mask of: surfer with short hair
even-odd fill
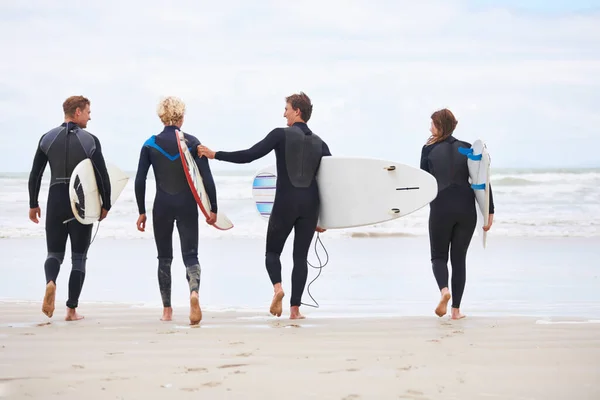
[[[434,176],[438,184],[438,195],[430,204],[429,227],[430,251],[433,272],[441,294],[441,299],[434,312],[440,317],[447,313],[447,305],[452,297],[451,319],[465,318],[459,310],[466,282],[466,256],[477,222],[477,217],[474,192],[469,181],[468,159],[458,152],[459,147],[471,148],[471,144],[457,139],[452,135],[458,122],[451,111],[447,109],[440,109],[431,115],[430,137],[422,148],[420,168]],[[491,186],[490,188],[489,223],[482,228],[487,232],[493,223],[494,205]],[[452,265],[451,294],[448,288],[448,261],[449,257]]]
[[[219,151],[215,152],[204,146],[198,146],[198,154],[213,159],[239,164],[252,162],[265,156],[274,149],[276,157],[277,179],[275,199],[269,220],[267,233],[265,262],[267,271],[274,288],[274,293],[270,309],[271,314],[279,317],[282,313],[282,300],[284,296],[282,285],[280,256],[289,235],[294,228],[293,268],[291,280],[292,292],[290,302],[290,319],[304,319],[299,309],[308,274],[307,259],[309,248],[315,231],[324,232],[318,225],[320,203],[318,185],[316,179],[322,156],[331,156],[328,145],[309,129],[307,123],[311,117],[313,106],[308,96],[304,92],[286,97],[284,116],[287,121],[287,128],[275,128],[262,140],[247,150],[229,152]]]
[[[47,164],[50,164],[51,176],[47,201],[47,212],[45,224],[47,251],[47,257],[44,265],[46,280],[46,286],[42,309],[43,313],[51,318],[55,309],[56,282],[65,254],[67,238],[70,238],[72,257],[72,267],[69,279],[66,321],[74,321],[85,318],[76,312],[85,277],[87,253],[91,240],[93,224],[85,225],[74,219],[69,193],[70,178],[74,169],[79,163],[87,158],[91,159],[102,202],[102,208],[99,221],[103,220],[111,208],[111,186],[99,138],[84,130],[91,119],[90,100],[82,96],[71,96],[63,102],[64,123],[44,134],[39,141],[29,178],[29,219],[37,224],[42,213],[38,201],[42,177]]]
[[[171,302],[171,265],[173,257],[172,239],[174,226],[176,222],[181,244],[181,250],[190,292],[190,324],[195,325],[200,323],[202,316],[199,300],[199,293],[201,270],[198,258],[198,205],[186,178],[179,152],[177,131],[181,129],[184,120],[186,109],[185,103],[180,99],[172,96],[162,99],[157,108],[157,113],[164,126],[162,132],[149,138],[142,146],[135,181],[135,192],[139,215],[136,225],[139,231],[144,232],[147,220],[145,204],[146,180],[150,166],[152,165],[156,184],[156,193],[152,212],[154,237],[158,255],[158,283],[164,309],[161,321],[171,321],[173,312]],[[205,220],[210,226],[216,222],[217,204],[217,195],[216,188],[207,158],[198,156],[196,148],[201,142],[194,136],[184,132],[185,139],[202,177],[203,183],[211,205],[210,216]]]

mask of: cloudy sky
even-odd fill
[[[445,106],[453,110],[459,121],[456,136],[471,142],[479,137],[487,141],[494,167],[553,167],[600,166],[598,151],[584,151],[600,144],[600,9],[598,0],[531,1],[501,0],[466,1],[334,0],[181,1],[170,4],[153,0],[115,0],[64,2],[41,0],[0,0],[0,41],[3,55],[0,64],[0,147],[0,171],[28,171],[40,135],[63,122],[62,103],[67,96],[81,93],[92,100],[92,119],[87,128],[100,138],[107,159],[130,171],[135,170],[141,144],[162,129],[155,110],[161,96],[178,95],[187,103],[188,113],[184,129],[215,150],[234,150],[249,147],[277,126],[283,126],[284,96],[302,90],[312,98],[315,107],[309,126],[327,141],[334,155],[377,157],[417,165],[422,145],[429,135],[430,113]],[[230,164],[212,162],[213,169],[231,168]],[[264,161],[249,165],[255,169]]]

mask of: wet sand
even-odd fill
[[[65,322],[63,308],[59,301],[52,320],[41,314],[41,303],[0,302],[0,397],[14,399],[234,399],[491,399],[600,399],[600,322],[577,319],[559,319],[519,317],[468,317],[459,321],[434,317],[352,318],[312,318],[290,321],[286,310],[281,318],[270,316],[267,309],[262,313],[222,312],[204,312],[201,325],[189,326],[189,308],[175,307],[172,322],[160,322],[161,308],[138,308],[125,305],[82,304],[78,311],[86,317],[83,321]]]

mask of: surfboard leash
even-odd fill
[[[93,242],[98,232],[101,221],[98,221],[98,222],[97,226],[96,231],[93,236],[88,246],[88,250],[89,248]]]
[[[322,268],[328,264],[329,260],[329,256],[327,251],[321,240],[319,233],[317,231],[317,237],[315,241],[315,248],[314,246],[316,256],[320,266],[314,266],[307,260],[308,265],[319,270],[317,276],[308,284],[307,288],[307,292],[309,296],[316,305],[309,304],[301,302],[301,304],[307,306],[315,308],[319,308],[319,304],[310,293],[310,286],[318,279],[321,274]],[[322,263],[317,250],[317,243],[320,243],[327,258],[326,259],[325,263]]]

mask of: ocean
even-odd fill
[[[492,169],[492,183],[496,212],[490,237],[502,236],[515,237],[598,237],[600,233],[600,169],[555,169],[549,170],[513,169]],[[219,208],[229,216],[235,226],[231,231],[222,232],[201,223],[200,237],[226,238],[231,237],[242,238],[265,237],[266,223],[258,214],[253,204],[251,187],[253,171],[230,172],[214,172],[218,193]],[[43,225],[35,225],[28,220],[28,175],[24,173],[0,174],[0,238],[44,237]],[[98,226],[97,238],[152,238],[146,233],[139,233],[134,226],[138,216],[134,190],[135,172],[129,172],[130,180],[105,221]],[[326,232],[329,237],[392,236],[427,236],[428,206],[416,212],[400,219],[370,226]],[[146,198],[147,211],[150,216],[155,192],[155,183],[151,172],[148,178]],[[43,219],[48,187],[49,171],[46,172],[39,198]],[[151,232],[152,221],[149,217],[148,227]]]

